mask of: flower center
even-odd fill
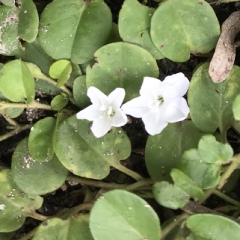
[[[102,117],[106,117],[106,116],[110,118],[114,116],[115,115],[115,111],[113,107],[111,106],[102,106],[100,109],[101,112],[102,110]]]
[[[152,103],[152,106],[156,108],[160,106],[164,101],[164,98],[161,96],[156,96],[158,97],[154,99]]]

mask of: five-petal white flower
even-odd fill
[[[122,106],[123,111],[127,114],[137,118],[142,118],[143,122],[144,122],[146,131],[151,135],[155,135],[160,133],[168,124],[180,121],[186,119],[189,113],[189,108],[186,101],[182,96],[187,92],[189,85],[189,80],[185,77],[183,73],[178,73],[173,75],[165,77],[164,81],[149,77],[144,77],[143,83],[140,90],[140,96],[129,101]]]
[[[87,94],[93,104],[89,106],[76,114],[77,119],[86,119],[93,122],[91,129],[94,135],[98,138],[103,136],[110,130],[112,126],[117,127],[124,126],[127,122],[127,116],[123,112],[120,107],[122,103],[125,96],[125,90],[122,88],[117,88],[107,96],[98,89],[94,87],[89,87],[87,93]]]

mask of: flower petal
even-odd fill
[[[116,88],[115,90],[111,92],[108,96],[109,102],[110,102],[112,106],[116,107],[120,107],[122,104],[123,100],[125,96],[125,90],[122,88]]]
[[[145,125],[145,128],[147,132],[151,135],[155,135],[160,133],[168,124],[164,118],[161,118],[161,116],[160,111],[150,111],[150,112],[145,115],[144,115],[142,119]]]
[[[99,106],[106,105],[104,106],[109,105],[108,97],[105,94],[95,87],[92,86],[88,88],[87,93],[88,96],[93,104]]]
[[[127,117],[120,108],[119,109],[115,109],[115,114],[112,118],[112,126],[116,127],[120,127],[126,124],[127,122]]]
[[[106,118],[100,118],[95,120],[94,119],[91,129],[95,137],[99,138],[105,135],[111,128],[111,120]]]
[[[166,108],[165,109],[164,116],[166,120],[170,123],[178,122],[183,120],[186,119],[190,111],[186,101],[184,98],[179,98],[174,101],[170,102]]]
[[[132,116],[137,118],[141,118],[143,116],[149,111],[149,107],[145,104],[147,104],[145,99],[144,98],[140,96],[140,97],[135,98],[122,105],[122,109],[124,113]]]
[[[189,81],[185,76],[183,73],[178,73],[170,76],[168,76],[164,79],[163,84],[164,92],[167,93],[163,95],[168,98],[177,98],[181,97],[187,92],[189,85]]]
[[[86,108],[82,110],[76,114],[77,119],[86,119],[90,121],[92,121],[97,118],[98,118],[100,113],[99,108],[95,105],[91,105]]]
[[[150,77],[144,77],[143,83],[140,90],[140,95],[142,96],[149,97],[153,98],[151,97],[157,96],[158,92],[158,91],[162,86],[163,82],[158,79]]]

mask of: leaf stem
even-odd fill
[[[143,179],[139,181],[129,185],[128,186],[124,188],[124,190],[131,191],[135,189],[138,189],[144,186],[152,185],[153,183],[154,182],[150,179]]]
[[[220,183],[218,184],[217,188],[220,189],[223,187],[227,180],[231,175],[234,171],[236,169],[237,169],[240,163],[240,154],[235,155],[232,159],[232,163],[231,164],[224,173],[221,177]]]
[[[90,201],[92,202],[83,203],[73,208],[72,207],[71,215],[76,215],[81,211],[91,210],[92,206],[93,208],[94,201]]]
[[[37,228],[34,228],[34,229],[26,234],[25,234],[19,239],[17,240],[27,240],[32,238],[37,230]]]
[[[27,124],[25,125],[20,125],[16,126],[16,128],[1,136],[0,137],[0,142],[13,136],[25,130],[27,130],[31,128],[32,126],[32,124]]]
[[[38,220],[43,221],[47,220],[49,217],[43,215],[36,212],[32,212],[29,216],[30,217]]]
[[[13,126],[18,126],[18,123],[16,121],[4,114],[2,114],[2,115],[9,124]]]
[[[131,177],[137,181],[143,180],[144,178],[138,173],[130,169],[129,169],[122,165],[118,162],[117,162],[113,164],[111,164],[111,165],[118,170],[122,172]]]
[[[180,225],[182,221],[183,222],[186,218],[187,219],[189,215],[188,213],[182,213],[182,214],[178,216],[175,218],[174,219],[172,222],[162,229],[161,238],[161,240],[163,240],[167,239],[167,235],[178,225]]]
[[[0,109],[13,108],[36,108],[48,110],[53,110],[50,105],[43,104],[36,101],[33,101],[33,102],[29,104],[23,103],[16,103],[4,102],[0,102]]]
[[[220,191],[215,189],[213,192],[214,194],[227,202],[230,203],[235,206],[240,208],[240,202],[237,201],[228,196]]]

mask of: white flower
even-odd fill
[[[183,73],[179,73],[166,77],[163,82],[154,78],[148,77],[144,77],[143,83],[140,90],[140,96],[131,100],[123,105],[122,108],[125,113],[137,118],[142,118],[145,125],[146,131],[151,135],[159,134],[168,124],[180,121],[186,119],[189,113],[189,108],[186,101],[182,96],[187,92],[189,85],[189,80],[185,77]]]
[[[79,119],[86,119],[93,122],[91,129],[93,133],[97,138],[101,137],[107,133],[111,128],[111,126],[118,127],[125,125],[127,122],[127,116],[123,112],[120,107],[122,103],[125,96],[125,90],[122,88],[117,88],[107,96],[98,89],[94,87],[90,87],[87,92],[88,97],[91,99],[92,105],[77,113],[76,116]]]

